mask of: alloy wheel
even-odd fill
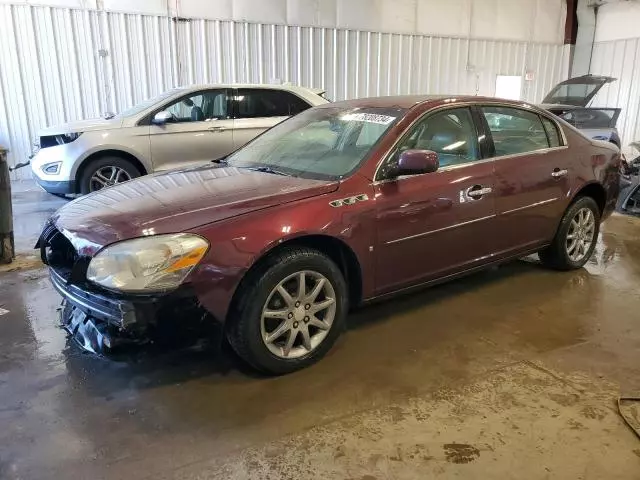
[[[576,262],[581,262],[589,252],[591,246],[595,239],[595,217],[591,209],[587,208],[581,208],[575,215],[570,224],[567,234],[565,245],[567,254],[571,261]]]
[[[92,176],[90,180],[90,190],[91,192],[99,190],[103,188],[127,181],[132,179],[131,178],[130,174],[122,168],[115,166],[105,166],[98,169]]]
[[[299,358],[315,350],[326,338],[335,318],[336,312],[336,297],[334,289],[330,281],[323,275],[314,271],[305,270],[290,275],[280,282],[272,291],[268,297],[262,310],[261,319],[261,336],[265,345],[273,355],[283,359]]]

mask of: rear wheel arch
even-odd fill
[[[147,169],[141,161],[135,156],[125,151],[116,149],[107,149],[95,152],[86,157],[81,163],[78,168],[75,175],[76,189],[76,193],[80,193],[80,181],[86,168],[94,161],[104,157],[117,157],[130,162],[143,176],[149,173]]]
[[[605,210],[607,196],[604,188],[600,183],[593,182],[583,186],[580,190],[578,190],[572,199],[572,205],[578,198],[586,196],[593,198],[599,208],[601,216]]]
[[[338,266],[347,284],[350,305],[358,305],[362,299],[362,272],[360,263],[357,256],[351,247],[343,241],[335,237],[321,234],[309,234],[289,239],[272,247],[263,252],[244,274],[237,287],[232,298],[228,312],[234,311],[240,299],[245,282],[251,278],[251,274],[262,266],[271,257],[289,248],[304,247],[313,249],[325,255]]]

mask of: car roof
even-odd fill
[[[273,89],[291,91],[299,91],[312,92],[318,94],[322,93],[326,90],[287,84],[261,84],[239,83],[212,83],[208,84],[191,84],[179,86],[175,88],[185,92],[216,88],[244,88]]]
[[[337,106],[347,108],[365,108],[369,107],[388,108],[398,108],[409,109],[419,105],[430,104],[435,107],[442,104],[463,103],[496,103],[512,105],[518,107],[534,108],[534,105],[521,101],[469,95],[403,95],[399,96],[389,96],[365,98],[335,102],[321,106],[326,107]]]

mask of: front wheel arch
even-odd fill
[[[135,156],[125,151],[114,149],[110,149],[106,150],[101,150],[93,153],[86,157],[79,166],[75,175],[75,193],[81,193],[81,187],[80,185],[83,173],[90,164],[96,160],[105,157],[117,157],[130,162],[140,171],[141,175],[147,175],[149,172],[142,162]]]
[[[318,234],[309,234],[292,238],[276,245],[262,253],[246,271],[237,285],[228,310],[229,313],[236,307],[239,300],[239,293],[244,282],[250,277],[250,273],[258,268],[272,256],[287,248],[304,247],[311,248],[328,256],[340,268],[348,288],[350,305],[355,306],[362,302],[363,290],[362,271],[360,262],[352,248],[343,241],[333,236]]]

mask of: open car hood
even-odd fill
[[[593,98],[603,86],[616,80],[615,78],[605,76],[585,75],[578,77],[574,77],[559,83],[549,92],[542,102],[544,104],[556,104],[586,107]]]

